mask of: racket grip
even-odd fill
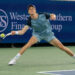
[[[12,33],[8,33],[7,36],[13,35],[12,34]]]

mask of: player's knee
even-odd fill
[[[27,43],[27,46],[28,48],[32,46],[32,43]]]
[[[65,46],[62,45],[58,47],[62,50],[65,51]]]

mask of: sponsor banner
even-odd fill
[[[75,20],[74,22],[75,18],[75,2],[71,1],[72,2],[68,1],[54,1],[48,0],[42,1],[38,0],[38,1],[36,0],[35,2],[33,1],[27,2],[29,1],[25,0],[22,2],[18,2],[18,1],[14,3],[12,0],[12,4],[10,1],[9,4],[6,2],[2,3],[4,2],[0,2],[0,33],[7,33],[12,31],[14,30],[18,31],[16,30],[21,30],[26,24],[26,22],[29,16],[27,12],[27,5],[32,4],[36,5],[37,10],[38,14],[40,12],[55,13],[56,15],[56,20],[54,21],[49,21],[51,22],[51,26],[53,31],[55,34],[55,35],[61,42],[68,43],[68,42],[73,43],[75,42]],[[16,35],[14,36],[10,36],[5,39],[2,43],[24,43],[28,42],[28,41],[32,35],[32,29],[30,29],[26,32],[27,33],[21,36]],[[41,41],[40,43],[45,43],[45,41]]]

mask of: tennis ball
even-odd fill
[[[5,36],[5,34],[3,33],[0,35],[3,39]]]

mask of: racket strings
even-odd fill
[[[11,35],[11,33],[7,33],[9,34],[3,34],[6,36],[2,38],[1,35],[0,33],[0,42],[4,40],[6,37]]]
[[[4,39],[0,37],[0,42]]]

